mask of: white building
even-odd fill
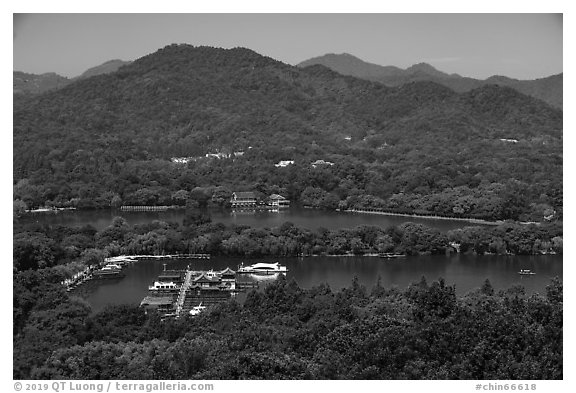
[[[334,163],[322,160],[318,160],[312,163],[311,164],[312,167],[315,168],[318,166],[322,165],[333,166],[334,164]]]
[[[280,161],[279,163],[275,164],[275,167],[287,167],[289,165],[293,165],[294,163],[294,161],[292,160],[286,160],[284,161]]]
[[[186,164],[190,161],[196,160],[193,158],[195,157],[172,157],[171,160],[172,163],[181,164]]]
[[[289,207],[290,205],[290,201],[284,197],[278,194],[272,194],[269,198],[269,205],[275,207]]]

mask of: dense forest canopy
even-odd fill
[[[209,202],[224,206],[232,191],[247,190],[268,194],[281,193],[293,201],[322,208],[374,207],[396,210],[482,218],[536,221],[562,218],[562,112],[510,88],[489,85],[462,94],[431,82],[415,82],[392,88],[373,82],[340,75],[320,65],[303,68],[292,67],[244,48],[226,49],[173,44],[120,68],[117,72],[79,80],[61,89],[30,97],[20,97],[14,101],[14,195],[16,211],[47,205],[89,208],[126,205],[206,203],[205,193]],[[207,159],[205,153],[245,153],[231,158]],[[284,168],[273,166],[280,160],[295,160],[295,164]],[[197,157],[184,164],[171,162],[172,157]],[[318,158],[331,162],[335,165],[311,167]]]

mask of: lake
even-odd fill
[[[402,289],[424,276],[431,282],[441,277],[450,285],[455,284],[457,293],[461,295],[480,286],[487,277],[495,289],[507,288],[514,284],[522,284],[528,293],[543,293],[551,278],[556,276],[563,277],[562,256],[551,255],[543,256],[492,256],[453,255],[449,256],[422,256],[393,259],[383,259],[375,257],[316,257],[279,259],[289,268],[288,278],[294,278],[302,288],[309,288],[327,282],[335,291],[349,285],[354,276],[370,290],[379,276],[384,287],[396,286]],[[420,223],[446,231],[474,224],[463,221],[350,213],[298,208],[293,207],[280,212],[264,211],[251,212],[210,210],[212,221],[227,224],[248,225],[252,227],[276,227],[289,220],[297,226],[315,230],[321,226],[328,229],[351,228],[361,225],[370,225],[386,227],[410,221]],[[100,280],[84,285],[77,293],[88,300],[95,311],[101,310],[106,304],[127,304],[138,305],[147,293],[147,289],[162,271],[164,261],[148,260],[138,262],[126,268],[126,277],[117,281]],[[132,225],[158,220],[182,223],[184,210],[171,210],[163,212],[124,212],[116,210],[97,210],[36,214],[25,217],[26,221],[73,226],[91,225],[100,230],[110,225],[114,217],[122,216]],[[242,261],[249,264],[255,261],[237,258],[215,257],[210,260],[176,260],[168,262],[167,269],[185,269],[188,263],[196,270],[223,269],[228,266],[235,270]],[[530,269],[538,274],[532,276],[522,276],[517,273],[521,269]],[[242,301],[244,295],[240,294],[238,300]]]
[[[543,256],[492,256],[452,255],[450,256],[423,256],[392,259],[385,259],[374,257],[326,257],[284,258],[277,260],[288,267],[287,279],[294,278],[301,288],[309,288],[324,283],[329,284],[333,291],[349,286],[354,276],[358,277],[359,282],[370,290],[380,276],[382,285],[387,288],[395,286],[401,289],[425,276],[429,283],[441,277],[450,285],[455,285],[457,294],[462,295],[481,286],[487,277],[495,290],[507,288],[515,284],[523,285],[527,293],[545,293],[545,288],[553,277],[563,275],[562,256],[551,255]],[[83,297],[92,305],[94,311],[102,310],[107,304],[122,304],[139,305],[147,293],[147,289],[163,270],[163,264],[167,263],[167,269],[185,269],[188,264],[195,270],[220,270],[229,267],[235,270],[240,263],[251,264],[257,260],[221,257],[216,257],[210,260],[147,260],[137,262],[125,268],[126,277],[116,280],[100,280],[86,283],[73,293]],[[531,269],[536,275],[522,276],[517,273],[521,269]],[[246,294],[240,294],[238,300],[242,302]]]
[[[408,221],[420,223],[446,231],[472,225],[477,225],[465,221],[370,214],[329,211],[293,207],[278,212],[270,211],[246,211],[212,210],[208,211],[213,222],[227,224],[247,225],[256,228],[271,227],[277,227],[288,220],[297,226],[314,230],[323,227],[328,229],[351,228],[361,225],[371,225],[383,227],[396,226]],[[56,224],[68,226],[81,226],[89,224],[100,230],[110,225],[114,217],[120,216],[126,219],[129,224],[140,224],[158,220],[182,223],[185,210],[170,210],[162,212],[125,212],[118,210],[82,210],[80,211],[63,211],[56,213],[35,213],[23,218],[24,222],[37,222],[45,224]]]

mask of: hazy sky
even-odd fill
[[[533,79],[562,72],[562,16],[558,14],[14,14],[14,56],[13,69],[33,73],[55,72],[68,77],[77,76],[87,69],[112,59],[134,60],[172,43],[184,43],[228,48],[242,46],[289,64],[296,64],[309,58],[329,53],[349,53],[369,62],[382,65],[394,65],[404,68],[419,62],[426,62],[443,71],[478,78],[501,75],[522,79]]]

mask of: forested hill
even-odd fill
[[[562,108],[563,96],[563,73],[533,80],[521,80],[500,76],[493,76],[484,80],[461,76],[457,74],[448,74],[438,70],[426,63],[417,64],[405,69],[393,66],[383,66],[369,63],[349,54],[329,54],[309,59],[298,64],[299,68],[320,64],[342,74],[379,82],[389,86],[397,86],[416,81],[432,81],[448,87],[458,92],[466,92],[490,84],[494,84],[513,88],[520,92],[542,100],[557,108]]]
[[[13,92],[15,95],[24,94],[39,94],[51,90],[60,88],[70,83],[69,79],[54,73],[47,73],[39,75],[26,73],[17,71],[13,71]]]
[[[52,90],[56,90],[64,87],[76,80],[89,78],[97,75],[110,73],[116,71],[122,66],[130,63],[125,61],[114,59],[97,66],[90,68],[78,76],[70,79],[55,73],[45,73],[40,75],[27,73],[16,71],[13,72],[13,89],[14,99],[19,100],[21,94],[40,94]]]
[[[339,74],[319,65],[300,69],[239,47],[231,50],[173,44],[122,67],[116,72],[77,81],[59,90],[14,102],[14,161],[15,197],[24,200],[28,206],[50,201],[57,204],[77,202],[98,195],[109,202],[112,194],[128,201],[136,191],[145,189],[158,195],[197,187],[220,186],[283,192],[296,201],[310,187],[343,201],[368,193],[382,201],[400,195],[400,207],[429,209],[406,197],[438,194],[460,186],[459,197],[470,195],[480,187],[491,187],[499,199],[507,191],[525,189],[526,207],[533,202],[561,209],[562,112],[512,89],[490,85],[461,94],[433,82],[416,82],[393,88],[377,83]],[[216,151],[225,152],[244,151],[243,159],[191,162],[186,167],[176,167],[169,162],[170,157],[193,157]],[[310,173],[309,163],[318,159],[328,159],[337,165],[321,169],[322,175]],[[296,160],[294,168],[276,168],[272,165],[279,160]]]
[[[121,67],[125,65],[130,63],[129,61],[125,61],[118,59],[113,59],[106,62],[97,66],[90,68],[74,79],[83,79],[91,77],[98,75],[111,73],[117,71]]]

